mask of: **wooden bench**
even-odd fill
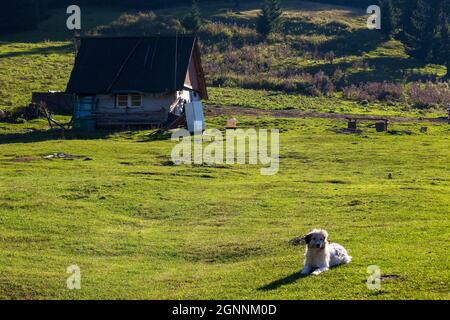
[[[376,121],[375,126],[377,132],[384,132],[388,130],[388,126],[390,122],[389,119],[383,118],[363,117],[346,117],[346,118],[348,122],[348,129],[351,130],[357,130],[357,125],[358,121]]]

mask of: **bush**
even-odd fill
[[[351,100],[355,100],[361,102],[365,100],[372,102],[377,100],[380,101],[390,102],[401,101],[404,99],[404,87],[402,84],[398,84],[389,82],[385,82],[381,83],[377,82],[370,82],[368,83],[363,83],[359,85],[352,85],[343,89],[344,97]]]
[[[8,116],[7,112],[0,109],[0,121],[3,119],[7,118]]]
[[[445,108],[450,102],[450,92],[449,83],[434,83],[430,82],[422,83],[418,82],[413,84],[412,84],[407,93],[408,95],[408,102],[415,108],[421,109],[436,108]]]
[[[332,96],[335,92],[335,87],[329,78],[322,71],[314,75],[308,74],[304,74],[288,77],[281,77],[274,75],[264,75],[263,77],[252,75],[237,75],[228,73],[218,74],[209,78],[208,84],[213,86],[238,87],[246,89],[259,89],[271,91],[283,91],[287,93],[299,93],[314,96]]]
[[[312,85],[309,89],[309,93],[314,96],[321,96],[325,95],[328,96],[332,96],[335,92],[335,87],[333,83],[327,75],[326,75],[321,71],[317,73],[316,73],[313,78]]]
[[[247,27],[241,26],[235,23],[231,24],[228,24],[220,22],[212,22],[205,25],[201,27],[199,31],[199,35],[203,42],[208,43],[227,45],[231,43],[236,46],[242,46],[246,44],[255,44],[259,42],[259,36],[255,30]]]
[[[108,25],[104,26],[100,26],[91,31],[90,35],[142,35],[142,36],[160,33],[161,34],[167,34],[182,33],[186,31],[179,20],[159,17],[154,12],[140,12],[136,13],[124,13],[115,21]]]

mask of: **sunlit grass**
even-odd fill
[[[260,165],[174,166],[170,164],[170,153],[175,143],[168,140],[151,140],[142,132],[77,134],[67,133],[64,141],[58,133],[29,131],[45,129],[46,123],[41,120],[19,125],[2,125],[0,131],[0,297],[26,299],[58,298],[69,299],[111,298],[180,299],[448,299],[450,266],[445,263],[449,251],[443,244],[449,237],[450,177],[448,169],[449,126],[428,124],[429,132],[422,135],[419,123],[394,124],[391,128],[399,134],[378,133],[362,125],[364,133],[360,135],[344,135],[335,133],[330,129],[346,127],[344,122],[327,120],[255,118],[239,117],[239,127],[274,128],[281,130],[280,169],[276,176],[260,176]],[[315,227],[328,228],[332,240],[344,244],[354,259],[351,264],[330,271],[320,276],[300,279],[294,275],[301,269],[303,249],[290,247],[286,242],[294,236],[300,235]],[[368,265],[379,265],[383,274],[398,275],[400,279],[382,281],[382,290],[376,294],[365,287]],[[66,268],[74,263],[81,268],[83,289],[71,291],[66,288]],[[46,160],[41,157],[54,152],[63,152],[91,157],[93,161],[73,160]],[[208,118],[208,128],[223,128],[226,118]]]

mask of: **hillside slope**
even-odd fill
[[[416,116],[442,114],[446,101],[450,102],[450,89],[437,88],[441,100],[427,103],[424,108],[415,108],[418,100],[409,93],[412,81],[434,79],[445,74],[445,67],[436,65],[425,65],[407,56],[401,43],[394,41],[385,42],[379,33],[365,29],[365,10],[354,8],[298,1],[284,1],[284,30],[265,41],[254,30],[260,2],[246,1],[239,12],[232,12],[224,2],[203,5],[202,10],[205,21],[199,33],[202,43],[203,61],[210,90],[212,104],[235,105],[254,107],[272,108],[272,103],[254,103],[245,99],[237,101],[240,96],[277,96],[276,108],[307,108],[312,105],[316,111],[371,113],[405,113]],[[42,23],[36,31],[3,37],[0,43],[0,109],[14,109],[25,105],[30,101],[31,91],[64,90],[74,59],[73,46],[70,41],[71,33],[65,29],[65,12],[53,11],[50,18]],[[83,32],[89,34],[151,34],[169,32],[187,32],[179,22],[189,9],[185,7],[147,12],[123,14],[117,11],[83,7]],[[376,86],[369,88],[352,88],[363,82],[383,82],[385,81],[400,83],[396,85]],[[234,95],[232,90],[223,88],[253,89],[259,91]],[[331,99],[315,100],[309,99],[321,96]],[[292,101],[287,104],[280,105],[280,101]],[[297,101],[297,95],[304,97]]]

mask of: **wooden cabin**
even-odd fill
[[[65,93],[74,95],[74,128],[86,130],[137,127],[161,127],[184,112],[202,118],[202,111],[184,110],[188,108],[201,107],[201,100],[208,97],[197,38],[193,36],[181,35],[179,36],[120,37],[81,37],[76,39],[78,50],[74,67]]]

